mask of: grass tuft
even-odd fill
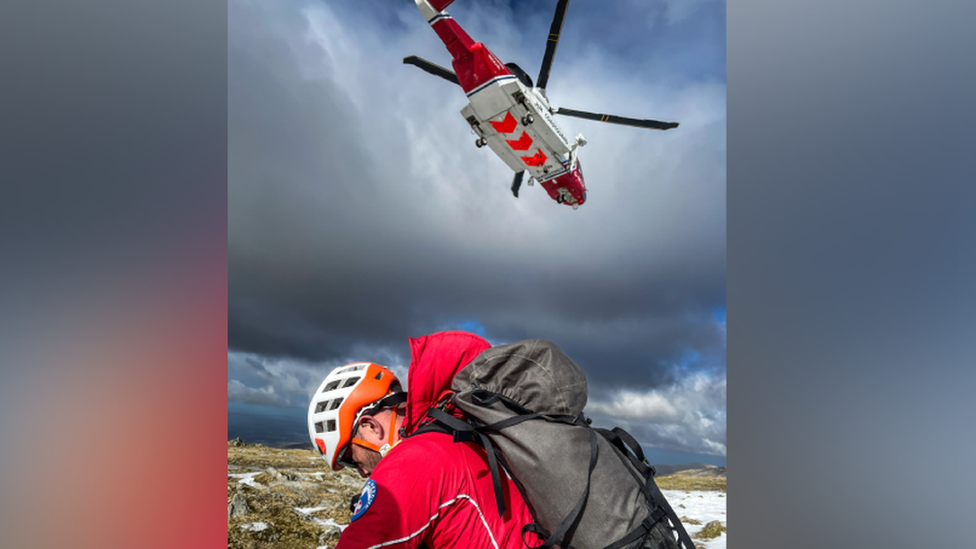
[[[701,531],[691,536],[692,538],[709,540],[717,537],[727,530],[719,521],[711,521],[705,525]]]

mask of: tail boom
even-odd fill
[[[480,42],[475,42],[451,16],[442,10],[454,0],[414,0],[422,14],[445,45],[453,58],[452,65],[457,76],[459,83],[467,94],[496,77],[512,74],[494,54]]]

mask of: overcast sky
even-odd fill
[[[234,402],[303,408],[322,378],[335,366],[362,359],[382,363],[405,377],[409,356],[408,338],[448,329],[474,330],[496,345],[533,337],[554,340],[586,371],[591,393],[587,412],[603,425],[624,425],[645,445],[667,450],[724,456],[726,449],[725,285],[726,191],[725,3],[720,0],[572,0],[546,91],[554,106],[679,122],[681,127],[664,132],[558,117],[565,134],[587,137],[580,154],[589,200],[577,210],[554,203],[539,186],[523,186],[518,200],[509,191],[513,172],[489,150],[474,147],[475,137],[459,113],[467,102],[460,88],[401,62],[406,55],[418,55],[449,68],[451,57],[410,0],[240,0],[228,4],[229,226],[229,399]],[[516,62],[536,79],[556,1],[459,0],[447,9],[461,26],[506,62]]]

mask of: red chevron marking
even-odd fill
[[[517,126],[517,122],[510,112],[506,112],[505,118],[500,122],[490,121],[490,123],[499,134],[508,134],[513,133]]]
[[[531,146],[533,142],[532,138],[524,131],[521,136],[518,140],[505,140],[510,146],[513,150],[524,151],[528,150]]]
[[[536,154],[531,157],[521,157],[522,160],[529,166],[537,167],[543,165],[547,159],[547,156],[539,148]]]

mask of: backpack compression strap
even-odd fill
[[[609,441],[619,451],[615,452],[625,465],[630,464],[639,471],[643,478],[630,467],[625,467],[638,482],[647,500],[656,506],[655,512],[650,515],[642,524],[649,531],[652,526],[665,515],[669,517],[682,543],[689,549],[697,549],[680,520],[657,486],[653,477],[656,472],[653,467],[646,462],[642,449],[633,437],[623,429],[616,427],[611,430],[601,429],[595,429]],[[623,545],[617,542],[604,549],[617,549]],[[653,521],[647,523],[654,515],[658,515]]]
[[[562,546],[567,546],[563,542],[565,536],[569,534],[571,538],[582,516],[582,511],[588,499],[591,482],[591,476],[597,462],[598,448],[596,434],[590,429],[590,456],[586,487],[577,503],[552,534],[542,544],[530,549],[549,549],[558,542]],[[530,531],[534,532],[541,537],[546,537],[538,522],[524,526],[522,530],[523,544],[525,532]]]
[[[571,539],[580,519],[589,494],[592,473],[596,465],[599,452],[596,435],[597,430],[615,446],[622,445],[620,441],[624,436],[629,439],[636,445],[636,441],[625,431],[616,427],[613,431],[590,428],[589,432],[591,449],[586,488],[575,506],[543,544],[530,549],[549,549],[555,544],[564,540],[567,535]],[[608,545],[603,549],[619,549],[639,540],[647,535],[656,523],[673,512],[661,495],[664,506],[659,505],[643,520],[639,526],[622,538]],[[567,416],[540,416],[551,421],[560,421],[568,423],[589,423],[582,414],[570,421]],[[625,467],[635,477],[641,490],[649,501],[656,501],[652,493],[644,483],[644,479],[637,476],[629,467]],[[539,525],[535,523],[522,528],[523,542],[525,532],[532,531],[542,537],[546,537]],[[681,526],[676,516],[675,522],[680,530],[678,534],[687,537],[688,549],[696,549]],[[654,469],[649,465],[644,465],[641,471],[646,470],[653,473]],[[643,454],[638,445],[637,449],[643,462]],[[617,443],[612,437],[619,430],[621,434],[616,436]],[[653,486],[653,474],[648,479]],[[569,545],[561,542],[562,546]],[[623,455],[618,456],[623,459]]]

